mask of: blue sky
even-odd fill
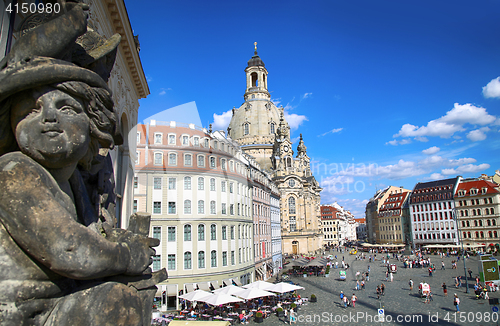
[[[378,189],[391,185],[413,189],[415,183],[456,176],[473,177],[485,173],[491,176],[500,166],[500,23],[500,2],[496,0],[468,1],[375,1],[371,0],[331,1],[173,1],[125,0],[131,24],[141,43],[141,58],[151,94],[140,102],[139,121],[171,107],[195,101],[204,128],[213,122],[216,128],[225,129],[230,120],[230,110],[242,104],[246,83],[244,70],[253,53],[253,43],[258,41],[258,52],[268,70],[268,87],[274,101],[285,107],[294,140],[302,133],[315,169],[315,177],[323,185],[322,204],[337,202],[362,218],[366,202]]]

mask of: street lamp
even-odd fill
[[[460,239],[461,239],[461,234],[460,223],[456,209],[456,207],[453,208],[454,220],[455,220],[457,224],[458,233],[458,237],[459,245],[461,243],[462,255],[463,260],[464,268],[465,281],[466,293],[469,293],[468,283],[466,265],[464,251],[463,240],[463,238],[461,242]]]

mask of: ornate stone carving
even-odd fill
[[[152,261],[153,249],[160,241],[148,237],[150,216],[146,214],[135,214],[131,217],[129,230],[117,229],[114,217],[115,197],[112,165],[108,150],[123,142],[117,126],[117,113],[107,83],[120,37],[116,35],[106,40],[87,27],[86,12],[88,5],[69,1],[64,2],[60,14],[33,26],[16,42],[11,51],[0,63],[0,262],[0,325],[149,325],[156,284],[166,279],[167,275],[164,269],[154,273],[148,268]]]

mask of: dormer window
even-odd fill
[[[484,187],[482,189],[482,194],[486,194],[487,193],[487,189],[488,188]]]

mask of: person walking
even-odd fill
[[[442,261],[442,265],[441,269],[444,270],[445,270],[445,265],[444,261]]]
[[[409,281],[410,292],[412,292],[414,283],[413,282],[411,278]]]
[[[377,298],[377,299],[381,299],[380,298],[381,293],[380,286],[377,286],[376,290]]]
[[[393,274],[391,271],[390,276],[390,282],[393,282]]]
[[[454,304],[456,308],[456,311],[459,312],[460,312],[459,308],[460,300],[455,292],[454,297]]]
[[[355,294],[353,292],[352,298],[351,296],[351,300],[353,307],[354,308],[355,308],[355,304],[357,300],[357,298]]]
[[[446,298],[447,294],[447,285],[443,282],[442,286],[444,295]]]
[[[348,304],[348,300],[347,296],[345,296],[343,297],[344,307],[347,308]]]
[[[385,285],[386,284],[382,283],[380,288],[381,290],[381,295],[384,296],[385,294]]]
[[[468,268],[469,279],[472,279],[472,272],[471,268]]]

